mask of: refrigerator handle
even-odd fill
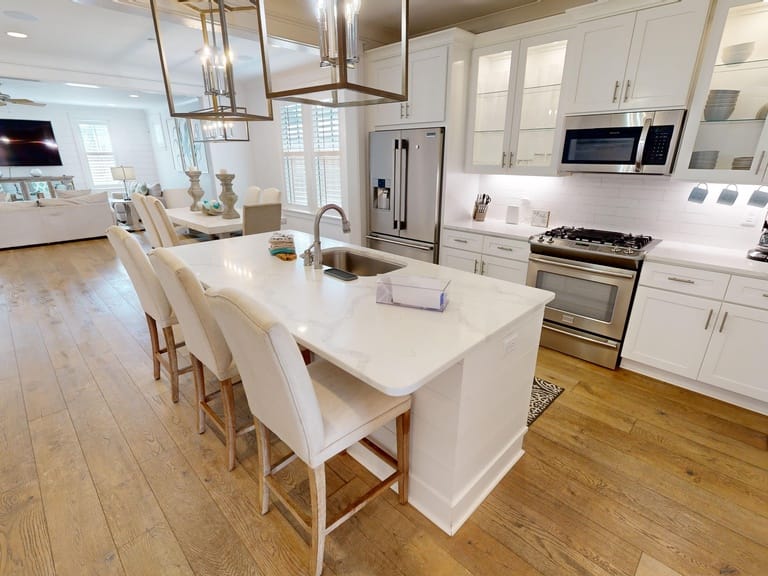
[[[399,181],[399,165],[400,155],[399,148],[400,140],[395,138],[394,142],[393,161],[393,172],[394,176],[393,181],[394,193],[392,203],[393,225],[394,230],[398,230],[399,200],[399,192],[400,188]]]
[[[403,230],[407,229],[407,217],[408,195],[407,181],[408,179],[408,140],[403,139],[401,142],[401,147],[400,154],[401,158],[400,165],[400,190],[400,213],[401,217],[398,229]]]

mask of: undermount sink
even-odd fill
[[[331,248],[322,251],[322,264],[331,267],[343,270],[358,276],[372,276],[393,271],[404,267],[405,265],[392,261],[380,259],[367,254],[356,252],[342,248]]]

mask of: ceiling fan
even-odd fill
[[[12,98],[7,94],[0,91],[0,106],[5,106],[10,103],[11,104],[28,105],[41,107],[46,105],[45,103],[41,103],[28,99],[23,99]]]

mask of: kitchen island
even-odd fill
[[[447,533],[453,535],[522,454],[522,446],[545,304],[555,297],[552,293],[322,238],[322,249],[348,246],[355,251],[406,265],[390,275],[421,275],[449,280],[447,308],[444,313],[375,303],[376,277],[362,277],[347,283],[305,265],[301,259],[286,262],[270,255],[267,248],[269,233],[265,233],[171,248],[198,276],[207,287],[239,287],[267,305],[287,327],[299,343],[388,395],[413,394],[409,502]],[[394,422],[376,434],[373,439],[394,452]],[[375,466],[363,448],[349,451],[381,477],[388,471]],[[312,244],[312,236],[293,231],[298,254]]]

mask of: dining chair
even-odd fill
[[[259,203],[277,203],[281,202],[281,193],[279,189],[272,187],[261,190],[259,197]]]
[[[387,396],[327,361],[318,359],[308,366],[304,363],[292,335],[266,307],[238,288],[225,288],[206,292],[210,306],[239,367],[247,399],[255,421],[257,437],[259,495],[262,515],[269,511],[270,490],[311,535],[310,574],[316,576],[322,574],[325,537],[378,495],[397,482],[400,504],[407,504],[411,396]],[[369,449],[395,470],[388,477],[352,502],[331,521],[326,518],[325,462],[358,442]],[[288,493],[274,475],[296,458],[300,459],[308,469],[311,509],[311,518],[294,505]],[[395,458],[369,440],[367,436],[396,418],[397,454]],[[272,464],[268,433],[271,429],[294,453],[279,462]]]
[[[233,384],[240,381],[238,370],[226,341],[209,307],[202,285],[195,275],[178,257],[166,248],[159,248],[152,252],[149,257],[167,297],[174,309],[185,336],[187,349],[191,358],[196,391],[198,433],[205,433],[206,419],[224,434],[227,454],[227,465],[229,470],[234,469],[236,461],[236,436],[254,430],[254,424],[236,429]],[[204,368],[208,368],[219,381],[219,390],[207,394]],[[220,394],[222,398],[223,418],[212,408],[211,401]]]
[[[257,204],[260,202],[261,188],[257,186],[249,186],[242,194],[241,200],[243,205]]]
[[[143,224],[152,248],[160,247],[161,243],[160,236],[146,205],[146,196],[138,192],[131,193],[131,200]]]
[[[136,292],[145,315],[149,330],[152,352],[154,379],[159,380],[161,364],[168,374],[171,385],[172,399],[174,403],[179,402],[179,376],[192,370],[192,365],[179,369],[177,350],[186,344],[182,341],[176,342],[174,328],[178,323],[172,308],[149,260],[137,239],[121,227],[112,225],[107,230],[107,236],[117,255],[127,272]],[[158,326],[162,329],[165,347],[159,348]]]
[[[245,235],[280,230],[281,226],[282,208],[282,204],[278,202],[277,203],[255,204],[243,204],[242,209],[243,235]]]
[[[144,201],[149,215],[152,220],[157,231],[160,242],[159,247],[170,247],[197,242],[196,238],[186,237],[181,237],[167,214],[165,208],[159,199],[153,196],[145,196]]]

